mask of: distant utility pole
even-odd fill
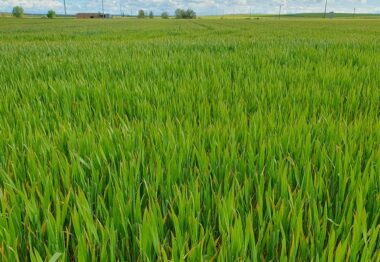
[[[64,11],[65,17],[67,15],[66,2],[66,0],[64,0]]]
[[[324,17],[325,19],[326,17],[327,10],[328,0],[326,0],[325,3]]]
[[[279,10],[279,20],[281,18],[281,14],[282,6],[280,3]]]
[[[120,14],[122,18],[123,15],[122,8],[122,4],[120,0],[119,5],[120,3]]]
[[[356,12],[356,8],[354,8],[353,17],[354,18],[355,18]]]
[[[102,0],[102,9],[103,17],[104,19],[104,13],[105,15],[104,8],[104,0]]]

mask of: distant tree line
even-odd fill
[[[138,13],[137,17],[140,18],[145,18],[146,16],[145,11],[141,9],[141,10],[138,11]],[[150,11],[148,16],[151,20],[152,19],[154,18],[154,14],[153,11]]]
[[[183,10],[185,9],[176,9],[175,14],[176,19],[195,19],[196,17],[196,12],[191,9]]]
[[[195,11],[191,9],[183,10],[185,9],[176,9],[175,12],[175,18],[178,19],[194,19],[197,17]],[[141,19],[144,18],[146,18],[146,14],[144,10],[142,10],[142,9],[138,11],[137,17]],[[168,12],[164,12],[161,14],[161,18],[166,19],[170,18]],[[149,18],[152,19],[154,18],[154,14],[151,10],[149,13]]]
[[[197,17],[195,11],[191,9],[187,9],[187,10],[178,8],[180,9],[175,9],[175,18],[178,19],[194,19]],[[15,6],[12,11],[12,15],[15,17],[20,18],[24,15],[24,9],[20,6]],[[53,10],[49,10],[45,18],[52,18],[56,17],[56,12]],[[137,17],[139,18],[143,18],[147,17],[145,11],[141,9],[141,10],[138,11]],[[167,12],[162,12],[161,17],[163,19],[168,19],[169,17],[169,13]],[[151,10],[148,15],[149,18],[152,19],[154,18],[154,14]]]
[[[16,6],[14,7],[13,7],[12,11],[12,15],[17,18],[20,18],[24,16],[24,9],[20,6]],[[46,17],[51,19],[55,17],[56,17],[56,12],[53,10],[49,10],[45,18],[46,18]]]

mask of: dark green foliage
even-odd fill
[[[162,12],[161,17],[163,19],[169,19],[169,15],[168,12]]]
[[[20,6],[15,6],[12,11],[12,15],[17,18],[21,18],[24,14],[24,9]]]
[[[56,17],[56,12],[53,10],[49,10],[47,14],[47,17],[51,19]]]
[[[176,9],[175,13],[175,17],[178,19],[195,19],[196,17],[196,12],[191,9],[183,10],[185,9]]]
[[[145,18],[145,11],[143,10],[139,10],[138,12],[138,16],[136,17],[141,18]]]

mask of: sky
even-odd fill
[[[272,14],[278,12],[280,4],[282,7],[282,13],[322,12],[324,11],[325,0],[104,0],[104,8],[106,13],[119,14],[122,12],[125,14],[136,14],[139,9],[150,10],[157,14],[166,11],[172,14],[176,8],[191,8],[196,11],[198,15],[217,15],[238,13]],[[60,14],[64,13],[63,0],[0,0],[0,12],[10,12],[13,6],[17,5],[22,6],[27,13],[46,13],[50,8]],[[327,11],[342,12],[352,12],[355,7],[357,13],[380,13],[380,0],[328,0],[328,6]],[[67,11],[70,15],[79,12],[98,12],[102,10],[102,0],[66,0]]]

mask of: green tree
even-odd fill
[[[139,10],[138,12],[138,16],[136,17],[141,18],[145,18],[145,11],[143,10]]]
[[[15,6],[12,11],[12,15],[15,17],[20,18],[24,15],[24,9],[20,6]]]
[[[184,14],[184,10],[182,9],[176,9],[175,11],[175,15],[176,19],[182,19]]]
[[[56,17],[56,12],[53,10],[49,10],[47,14],[47,17],[51,19],[55,17]]]
[[[151,10],[149,13],[149,18],[152,19],[154,18],[154,14]]]
[[[196,16],[196,12],[194,10],[190,9],[188,9],[187,11],[186,9],[185,15],[186,17],[184,18],[189,19],[194,19],[198,16]]]
[[[168,19],[169,17],[169,16],[168,12],[164,12],[161,14],[161,18],[164,19]]]
[[[183,10],[185,9],[178,9],[175,11],[175,15],[177,19],[195,19],[196,17],[196,12],[191,9]]]

